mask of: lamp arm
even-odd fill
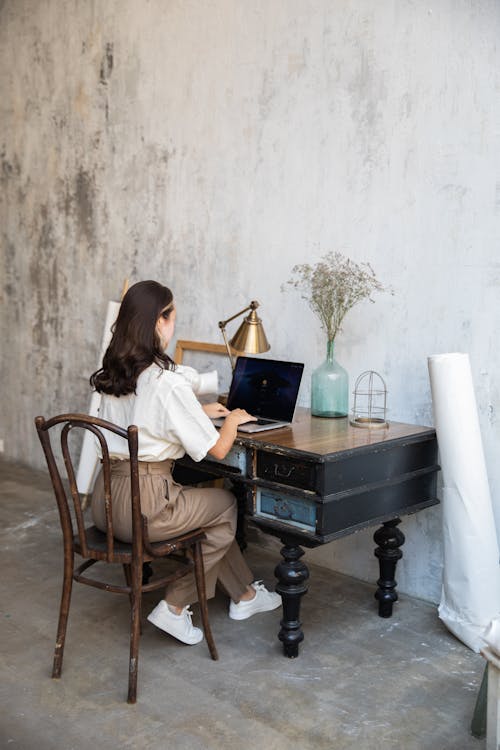
[[[229,318],[223,321],[219,321],[218,325],[221,331],[227,350],[228,355],[231,365],[232,370],[234,371],[235,363],[233,355],[230,348],[226,333],[226,327],[228,323],[240,316],[249,310],[255,310],[259,306],[258,302],[254,300],[246,307]]]
[[[224,330],[225,326],[230,322],[249,310],[255,310],[260,304],[256,301],[252,301],[249,305],[240,311],[229,318],[223,321],[219,321],[218,324],[221,330]]]
[[[231,367],[234,372],[235,364],[234,359],[229,345],[226,333],[225,326],[221,326],[220,323],[219,324],[224,341],[227,351],[231,366]]]

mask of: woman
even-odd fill
[[[239,424],[256,419],[240,408],[230,412],[219,404],[200,405],[188,380],[182,375],[182,366],[176,366],[165,352],[174,332],[176,313],[171,290],[154,281],[144,281],[131,286],[122,302],[110,344],[103,358],[102,368],[91,376],[91,384],[102,396],[99,417],[125,428],[134,423],[139,429],[139,462],[142,512],[148,517],[149,535],[152,541],[161,541],[202,526],[206,535],[203,550],[207,597],[213,598],[217,581],[230,596],[229,618],[243,620],[258,612],[273,610],[281,604],[281,598],[254,580],[235,540],[237,510],[234,496],[224,489],[183,487],[174,481],[171,474],[174,461],[187,453],[197,462],[208,454],[222,460],[233,446]],[[190,574],[168,585],[165,597],[147,617],[150,622],[184,643],[195,644],[203,639],[202,631],[192,625],[190,605],[197,600],[194,576]],[[112,464],[113,522],[116,538],[131,541],[131,518],[128,449],[126,440],[109,432],[108,443]],[[98,476],[92,499],[92,512],[95,525],[105,531],[104,495],[102,475]],[[215,429],[209,417],[227,415],[220,432]]]

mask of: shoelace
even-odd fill
[[[253,582],[252,586],[256,591],[261,590],[259,591],[266,590],[266,589],[265,585],[264,585],[262,580],[258,581]]]
[[[182,612],[182,614],[186,615],[190,627],[192,627],[192,616],[193,614],[191,608],[190,610],[190,605],[186,605]]]

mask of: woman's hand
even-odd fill
[[[230,414],[229,410],[221,404],[217,402],[211,403],[202,405],[202,408],[209,418],[223,417]]]
[[[230,420],[237,426],[252,421],[257,421],[257,418],[249,414],[246,410],[237,408],[231,411],[226,410],[227,414],[226,421]]]
[[[252,421],[257,421],[257,418],[251,415],[243,409],[236,409],[228,412],[220,431],[219,439],[215,445],[207,452],[219,460],[225,458],[227,454],[232,447],[237,433],[237,427],[241,424]]]

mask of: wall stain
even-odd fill
[[[0,180],[2,184],[6,184],[8,180],[19,176],[21,171],[20,164],[17,156],[15,153],[12,159],[8,159],[5,146],[5,144],[0,152]]]
[[[277,93],[277,87],[272,74],[266,69],[263,74],[261,88],[258,99],[259,107],[259,111],[262,118],[267,118],[270,114],[273,101]]]
[[[113,43],[107,42],[105,47],[105,51],[101,61],[100,70],[99,82],[102,87],[105,87],[101,90],[105,91],[114,66],[113,47]],[[109,123],[109,104],[108,95],[106,92],[104,104],[104,111],[106,123]]]
[[[80,169],[76,178],[75,192],[76,210],[80,231],[86,235],[90,242],[93,238],[93,231],[94,209],[93,210],[94,189],[93,180],[89,173]]]
[[[35,253],[31,258],[29,272],[31,286],[34,291],[36,303],[33,315],[32,335],[34,345],[43,348],[47,348],[49,344],[49,329],[58,337],[61,319],[58,313],[58,279],[55,252],[54,231],[53,224],[46,205],[42,204],[40,208],[41,226]]]
[[[81,167],[80,167],[74,179],[74,184],[70,186],[66,190],[63,197],[59,202],[59,207],[67,217],[74,216],[76,223],[77,233],[85,238],[89,244],[94,244],[95,240],[94,214],[95,186],[93,175]]]
[[[106,43],[105,52],[103,57],[101,61],[100,72],[100,83],[103,85],[107,85],[107,84],[112,72],[114,63],[113,52],[113,43],[109,42]]]
[[[2,244],[4,251],[5,274],[3,284],[3,291],[8,301],[8,308],[16,323],[19,324],[20,320],[20,303],[19,292],[21,281],[21,276],[18,268],[16,262],[17,253],[15,244],[9,240],[8,236],[4,233]]]
[[[64,338],[64,332],[68,322],[67,317],[62,313],[68,304],[68,288],[67,277],[59,261],[65,250],[58,235],[57,224],[59,213],[57,206],[52,216],[48,204],[41,204],[38,208],[38,225],[35,229],[35,244],[29,265],[29,281],[32,292],[30,302],[30,320],[32,324],[32,342],[39,363],[48,362],[55,358],[50,353],[60,350],[60,343]],[[48,377],[45,370],[44,380]],[[43,373],[43,364],[40,365]]]

